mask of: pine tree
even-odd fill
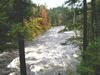
[[[84,12],[84,19],[83,32],[83,50],[86,50],[88,44],[87,33],[87,4],[86,0],[83,0],[84,9],[83,14]]]
[[[27,75],[26,70],[25,56],[24,45],[24,39],[23,35],[19,32],[18,33],[18,43],[19,49],[20,63],[20,75]],[[24,17],[23,12],[24,11],[23,4],[23,0],[15,0],[14,2],[15,14],[16,18],[15,16],[16,22],[20,22],[23,26],[23,15]]]

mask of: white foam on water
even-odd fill
[[[54,70],[56,67],[57,71],[61,69],[61,70],[64,69],[62,70],[68,69],[66,68],[70,65],[72,65],[72,61],[75,62],[73,61],[77,59],[74,59],[79,56],[76,53],[76,51],[79,49],[77,48],[72,45],[69,45],[65,46],[67,45],[64,46],[60,44],[62,43],[68,38],[75,35],[76,34],[72,31],[70,31],[59,33],[57,33],[65,27],[63,26],[60,26],[52,28],[49,30],[43,35],[32,41],[29,46],[25,48],[26,55],[25,59],[26,57],[26,62],[29,68],[27,69],[29,69],[31,73],[30,74],[34,73],[36,75],[42,75],[42,74],[39,73],[42,72],[40,73],[45,72],[43,75],[46,75],[44,74],[48,75],[47,74],[49,75],[50,71],[54,72],[55,74],[56,70]],[[20,59],[16,58],[8,65],[8,68],[14,68],[18,69],[19,72],[19,60]]]

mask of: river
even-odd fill
[[[74,66],[76,66],[78,62],[77,58],[78,58],[77,52],[78,54],[79,48],[74,46],[75,45],[70,44],[66,45],[62,45],[60,44],[65,42],[65,40],[66,40],[72,36],[75,36],[75,33],[72,31],[68,31],[59,33],[57,33],[65,27],[63,26],[56,26],[58,27],[53,27],[41,35],[37,38],[36,38],[31,41],[26,43],[27,46],[25,48],[25,53],[26,57],[24,58],[26,58],[27,70],[28,75],[69,75],[71,73],[73,75],[77,75],[75,73],[76,67]],[[18,57],[14,59],[7,67],[11,69],[12,69],[13,72],[9,75],[13,74],[14,75],[20,75],[19,70],[20,70],[19,67],[19,59]]]

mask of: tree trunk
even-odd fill
[[[19,50],[20,62],[20,75],[27,75],[26,70],[25,55],[24,46],[24,38],[19,32],[18,37],[18,42]]]
[[[76,24],[76,16],[75,7],[73,10],[73,24]]]
[[[25,56],[24,45],[24,39],[23,35],[19,32],[18,33],[18,42],[19,50],[20,64],[20,75],[27,75],[26,70]],[[21,23],[22,26],[23,24],[23,9],[24,11],[23,7],[24,9],[23,4],[23,0],[15,0],[14,3],[15,17],[16,23]]]
[[[84,9],[83,7],[84,10],[83,13],[84,17],[83,21],[84,19],[83,26],[83,55],[82,56],[84,64],[86,62],[86,58],[87,58],[84,53],[85,52],[87,48],[88,42],[87,29],[87,4],[86,0],[83,0]],[[83,73],[80,75],[85,75]]]
[[[97,16],[100,16],[96,14],[99,12],[97,12],[96,7],[96,0],[92,0],[91,4],[92,8],[92,23],[94,26],[94,32],[93,32],[95,36],[95,39],[99,37],[99,33],[98,35],[99,31],[98,33],[99,27],[97,21],[98,21]],[[100,75],[100,66],[96,65],[95,64],[96,69],[95,70],[95,75]]]
[[[100,36],[100,0],[96,0],[94,1],[95,9],[95,20],[96,18],[95,30],[96,38],[99,38]]]
[[[96,0],[92,0],[91,3],[92,11],[91,15],[92,13],[91,17],[92,16],[91,24],[92,26],[92,38],[91,36],[92,39],[90,40],[94,40],[96,35],[95,33],[96,21]]]
[[[83,53],[82,58],[82,60],[84,61],[81,61],[85,63],[86,62],[86,58],[87,58],[84,53],[85,53],[85,52],[87,48],[88,42],[87,37],[88,39],[87,32],[87,4],[86,0],[83,0],[83,14],[84,18],[83,21],[84,19],[83,26],[83,50],[82,55]],[[84,73],[81,73],[81,75],[84,75]],[[87,75],[88,75],[88,74],[87,73]]]
[[[87,4],[86,0],[83,1],[84,9],[84,13],[83,11],[84,15],[84,19],[83,32],[83,50],[86,50],[88,44],[87,33]]]
[[[73,14],[73,24],[76,24],[76,14],[74,6],[74,4],[72,4],[72,8]]]

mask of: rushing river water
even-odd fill
[[[79,51],[78,47],[76,47],[73,45],[72,44],[68,45],[61,45],[61,43],[64,43],[66,39],[70,38],[70,37],[75,35],[76,34],[72,31],[68,31],[59,33],[58,32],[64,28],[63,26],[59,26],[57,27],[53,27],[42,35],[37,38],[36,38],[30,42],[25,43],[27,44],[27,45],[25,49],[27,67],[27,71],[28,75],[68,75],[67,71],[68,72],[70,71],[74,73],[71,75],[76,75],[75,72],[75,67],[78,62],[77,57],[78,57],[77,52]],[[8,66],[8,68],[10,68],[15,72],[12,74],[17,73],[14,75],[20,75],[19,72],[19,59],[18,57],[14,59]]]

